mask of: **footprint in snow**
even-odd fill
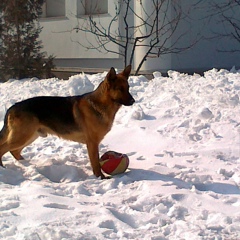
[[[160,158],[165,156],[163,155],[165,154],[154,154],[155,157],[160,157]]]
[[[128,156],[132,156],[136,154],[138,152],[131,152],[127,153]]]
[[[13,199],[6,199],[4,200],[3,200],[1,204],[0,209],[1,213],[3,211],[11,210],[19,207],[20,205],[20,203],[18,199],[17,201]]]
[[[117,232],[117,229],[115,225],[114,221],[110,220],[106,220],[106,221],[101,222],[99,225],[100,228],[104,228],[114,230],[112,231]]]
[[[188,135],[190,140],[195,141],[193,142],[201,141],[202,140],[202,136],[196,133],[192,134],[190,134]]]
[[[65,210],[63,209],[68,210],[74,210],[74,207],[70,207],[66,205],[62,204],[54,203],[51,203],[43,205],[44,207],[51,208],[62,209]]]

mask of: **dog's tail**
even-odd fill
[[[8,114],[6,114],[5,117],[4,121],[4,125],[1,131],[0,132],[0,146],[4,144],[7,140],[9,131],[8,126]]]

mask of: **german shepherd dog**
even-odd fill
[[[4,121],[4,125],[0,133],[0,164],[3,168],[3,164],[1,159],[4,154],[9,151],[15,159],[19,160],[23,159],[21,152],[23,148],[31,143],[40,136],[45,138],[48,134],[52,134],[64,139],[86,144],[93,172],[96,177],[106,178],[102,172],[99,162],[99,154],[98,147],[100,142],[110,130],[116,113],[122,105],[129,106],[136,102],[129,92],[128,78],[131,71],[131,65],[129,65],[118,75],[112,67],[105,78],[94,91],[82,95],[76,96],[61,97],[53,96],[44,96],[31,98],[17,103],[9,108],[6,113]]]

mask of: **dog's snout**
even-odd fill
[[[134,104],[135,100],[133,97],[132,97],[130,101],[131,104]]]
[[[129,100],[129,105],[133,105],[135,101],[135,99],[131,96]]]

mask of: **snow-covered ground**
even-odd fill
[[[24,149],[23,154],[26,160],[18,162],[8,153],[2,158],[6,169],[0,168],[0,239],[18,240],[97,239],[119,239],[186,240],[211,239],[240,240],[240,88],[240,71],[229,71],[212,69],[201,76],[197,74],[190,75],[169,71],[169,77],[162,77],[160,73],[155,72],[151,81],[142,76],[130,78],[130,90],[137,102],[131,107],[122,107],[116,117],[112,130],[105,138],[100,146],[100,155],[108,150],[112,150],[128,154],[130,161],[129,169],[126,173],[115,176],[109,180],[100,180],[93,176],[85,146],[59,139],[53,136],[39,139]],[[74,75],[67,81],[56,79],[36,80],[38,79],[12,80],[0,84],[0,123],[1,127],[6,109],[16,102],[36,95],[74,95],[93,90],[103,79],[106,73],[101,73],[94,75]]]

